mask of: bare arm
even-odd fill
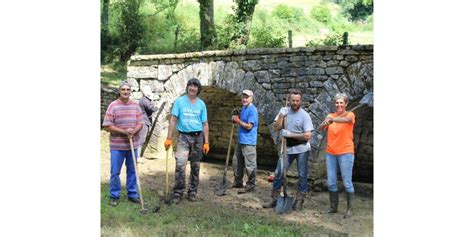
[[[207,121],[203,123],[204,140],[204,143],[209,143],[209,130],[208,123]]]
[[[143,124],[139,123],[135,128],[122,129],[114,125],[110,125],[105,127],[107,131],[112,132],[121,133],[129,136],[133,136],[134,135],[142,128]]]
[[[352,118],[348,117],[336,117],[330,120],[333,122],[344,123],[352,123],[353,119],[352,121]]]
[[[299,133],[293,133],[292,131],[292,134],[288,137],[291,138],[300,140],[309,141],[311,138],[311,131],[307,131],[309,132]]]
[[[177,121],[177,117],[174,115],[172,115],[169,122],[168,130],[167,139],[172,140],[174,132],[176,128]]]
[[[127,134],[127,130],[119,128],[114,125],[108,125],[110,126],[106,126],[105,129],[110,132],[120,133],[125,134]]]
[[[322,131],[326,131],[328,127],[328,126],[331,122],[331,117],[328,115],[323,122],[321,122],[320,126],[319,124],[319,129]]]
[[[274,131],[278,132],[279,131],[282,129],[283,120],[285,116],[278,115],[278,117],[276,121],[273,125],[273,127]]]
[[[350,117],[346,117],[344,116],[348,113],[344,113],[344,114],[338,116],[334,118],[332,118],[328,115],[324,121],[319,125],[319,129],[323,131],[327,130],[327,128],[330,124],[334,122],[341,123],[352,123],[353,121],[354,120]]]
[[[252,129],[253,127],[253,123],[246,123],[240,120],[239,119],[238,125],[239,125],[244,128],[248,130]]]

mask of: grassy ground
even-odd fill
[[[109,185],[106,181],[109,177],[102,177],[101,192],[101,236],[125,236],[215,236],[300,236],[317,233],[329,236],[346,236],[348,235],[319,226],[306,224],[299,222],[289,221],[276,214],[269,215],[255,210],[229,205],[224,205],[214,200],[215,196],[211,193],[207,193],[207,196],[202,196],[198,202],[190,202],[185,199],[178,205],[167,205],[162,202],[164,190],[154,188],[144,176],[140,176],[141,186],[147,212],[141,215],[139,204],[134,204],[126,200],[126,192],[124,187],[125,166],[122,170],[122,196],[118,206],[112,208],[109,204]],[[101,141],[101,152],[103,168],[107,168],[109,153],[109,143],[107,133],[102,130]],[[160,205],[160,210],[157,214],[151,210]],[[144,166],[140,166],[143,171],[147,170]],[[102,176],[107,175],[103,172]]]
[[[160,211],[156,213],[150,211],[145,214],[139,213],[140,205],[129,202],[123,198],[117,207],[112,207],[108,205],[109,200],[108,195],[108,184],[102,184],[101,191],[101,228],[102,236],[206,236],[300,236],[311,233],[317,233],[326,234],[330,236],[341,236],[336,232],[318,227],[283,221],[276,215],[273,217],[264,216],[257,213],[220,206],[210,202],[198,202],[194,203],[184,200],[178,205],[171,206],[160,203],[160,197],[145,188],[143,195],[147,197],[146,205],[150,210],[159,205],[161,206]]]

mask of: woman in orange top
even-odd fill
[[[337,212],[338,200],[337,171],[338,167],[339,167],[347,197],[347,209],[345,213],[344,218],[352,217],[352,202],[354,198],[354,188],[352,182],[352,173],[354,161],[353,129],[355,121],[355,116],[353,112],[347,112],[346,107],[348,103],[348,96],[342,92],[335,95],[335,102],[336,112],[328,114],[325,120],[320,124],[319,129],[324,131],[327,130],[326,166],[327,170],[327,178],[330,201],[330,207],[325,211],[328,213],[333,213]]]

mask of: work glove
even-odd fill
[[[285,137],[290,137],[294,134],[293,133],[285,129],[282,129],[281,131],[281,135]]]
[[[282,107],[279,112],[279,115],[284,117],[285,116],[288,114],[288,108],[286,107]]]
[[[238,124],[240,123],[240,119],[238,115],[233,115],[231,119],[232,122]]]
[[[164,142],[165,150],[167,150],[171,147],[173,142],[172,141],[171,139],[166,139],[165,144]]]
[[[209,149],[209,143],[204,143],[202,149],[205,155],[206,154],[207,155],[209,151],[210,147]]]

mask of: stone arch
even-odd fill
[[[366,93],[373,90],[373,46],[356,45],[358,46],[329,46],[314,48],[262,49],[211,51],[180,54],[160,55],[134,55],[129,63],[127,76],[130,81],[137,85],[131,88],[140,96],[139,90],[143,82],[154,85],[158,103],[168,101],[163,114],[168,114],[171,108],[171,104],[179,95],[183,94],[188,79],[195,77],[199,79],[204,87],[219,89],[238,96],[244,88],[254,91],[256,105],[271,134],[272,140],[276,143],[276,135],[270,127],[277,113],[290,89],[301,89],[304,95],[304,101],[303,108],[310,114],[315,130],[311,139],[312,153],[310,157],[310,178],[317,179],[325,177],[324,151],[325,144],[321,144],[322,134],[316,128],[326,115],[334,109],[332,99],[337,92],[344,92],[348,94],[352,104],[356,104]],[[159,129],[154,131],[154,136],[166,136],[167,121],[163,120]],[[156,150],[163,149],[159,141]],[[290,171],[289,175],[295,174]],[[364,135],[361,139],[368,137]]]

